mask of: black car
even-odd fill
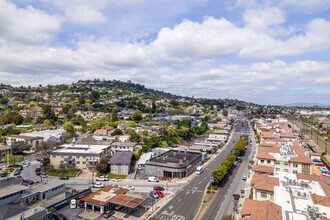
[[[17,170],[22,171],[23,169],[23,167],[21,166],[17,168]]]
[[[70,178],[68,176],[64,176],[59,178],[61,180],[68,180]]]
[[[240,199],[240,195],[238,194],[233,194],[234,200],[239,200]]]
[[[6,177],[7,176],[7,172],[1,172],[0,175],[0,177]]]
[[[36,168],[35,172],[37,176],[38,175],[41,175],[41,168]]]
[[[34,183],[34,181],[29,179],[25,179],[27,180],[22,180],[22,185],[33,185]]]
[[[50,218],[50,220],[67,220],[67,219],[63,214],[59,213],[51,213]]]
[[[164,188],[160,186],[155,186],[154,185],[153,190],[157,190],[164,191]]]
[[[108,218],[112,216],[114,213],[115,215],[115,211],[113,210],[108,210],[110,211],[106,211],[103,215],[104,218]]]

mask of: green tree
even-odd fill
[[[75,131],[74,127],[70,121],[68,121],[64,123],[64,129],[67,133],[72,134],[76,133],[75,132]]]
[[[118,121],[118,119],[116,109],[112,109],[111,116],[111,121],[113,122]]]
[[[21,115],[17,114],[14,116],[13,117],[12,122],[17,125],[21,124],[22,123],[24,119]]]
[[[17,155],[9,154],[9,164],[15,164],[17,162],[22,162],[24,160],[24,156],[20,155]],[[8,161],[8,155],[5,155],[3,158],[4,163],[6,163],[7,165]]]
[[[43,122],[43,125],[47,127],[52,125],[52,123],[47,119],[46,118]]]
[[[136,121],[141,121],[142,119],[142,112],[140,110],[136,110],[133,115],[133,119]]]
[[[96,165],[96,170],[100,173],[104,174],[108,173],[108,165],[107,164],[99,163]]]
[[[222,114],[226,117],[228,116],[228,110],[223,110]]]
[[[84,96],[80,96],[78,99],[78,101],[80,105],[84,105],[86,103],[85,99],[87,98]]]
[[[115,135],[123,135],[123,131],[120,129],[116,128],[113,133]]]
[[[24,141],[18,141],[13,143],[12,142],[11,149],[11,150],[14,155],[22,155],[23,153],[23,151],[25,151],[29,150],[31,146],[26,142]]]

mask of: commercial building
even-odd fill
[[[124,195],[130,190],[123,188],[110,185],[109,185],[105,187],[90,195],[83,199],[81,200],[86,203],[85,204],[84,206],[85,210],[90,209],[92,209],[93,212],[97,211],[101,214],[102,214],[107,211],[112,209],[117,206],[122,206],[127,208],[127,211],[136,209],[145,199],[140,198],[132,196]]]
[[[117,151],[111,158],[108,163],[110,166],[110,172],[113,174],[119,174],[128,175],[130,171],[132,156],[132,152],[128,151]]]
[[[100,145],[94,145],[72,144],[65,144],[61,145],[59,149],[55,150],[50,153],[50,164],[56,169],[60,168],[61,163],[67,168],[77,168],[82,169],[87,171],[91,169],[91,168],[95,168],[97,163],[101,161],[105,156],[111,156],[110,145],[108,144],[104,145],[98,144]]]
[[[49,130],[35,131],[28,133],[22,133],[21,135],[25,136],[34,137],[43,137],[43,141],[47,141],[49,140],[57,142],[61,144],[63,144],[64,141],[62,136],[65,131],[63,128],[59,128],[61,129]]]
[[[0,144],[0,160],[2,160],[6,154],[7,156],[8,152],[10,155],[11,151],[11,147],[9,146],[5,146],[7,145]]]
[[[268,201],[257,201],[249,199],[246,199],[241,213],[242,217],[241,220],[257,220],[255,219],[262,220],[282,220],[282,210],[281,206],[277,205],[272,202]]]
[[[152,176],[170,178],[182,178],[186,177],[195,171],[196,167],[202,163],[202,153],[198,152],[188,151],[184,151],[170,150],[158,156],[152,158],[146,162],[145,167],[145,171],[147,175]]]

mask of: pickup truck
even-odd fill
[[[100,177],[96,177],[96,181],[108,181],[109,179],[103,176],[98,176]]]

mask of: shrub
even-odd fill
[[[210,194],[212,192],[209,190],[207,190],[207,193]]]

